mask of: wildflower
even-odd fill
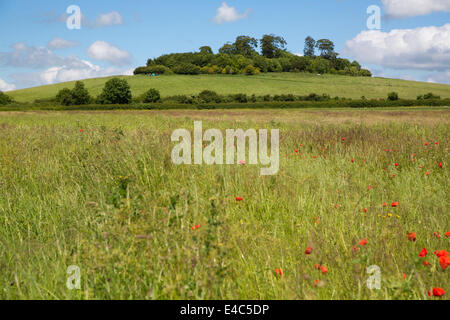
[[[446,256],[442,256],[439,258],[439,262],[440,264],[442,269],[445,270],[450,264],[450,257]]]
[[[352,158],[351,161],[353,164],[355,161],[355,159]]]
[[[391,207],[398,207],[399,206],[399,202],[393,202],[391,205]]]
[[[448,232],[446,232],[445,235],[447,238],[450,237],[450,231]]]
[[[363,239],[359,241],[359,245],[364,246],[368,243],[367,239],[363,238]]]
[[[360,249],[355,245],[351,247],[353,248],[351,249],[353,253],[355,253]]]
[[[235,197],[236,201],[241,202],[239,201],[243,201],[243,198],[241,197],[236,197],[236,199]]]
[[[365,208],[362,208],[363,212],[366,213],[369,211]]]
[[[425,175],[429,176],[427,175],[430,175],[430,173],[431,172],[427,171],[426,170]]]
[[[440,239],[440,234],[437,232],[433,232],[433,235],[438,239]]]
[[[429,266],[430,264],[428,261],[424,260],[423,263],[424,266]]]
[[[403,279],[406,280],[407,276],[404,272],[403,275]]]
[[[368,190],[374,189],[373,188],[370,184],[368,187]]]
[[[387,207],[387,203],[385,201],[382,205],[383,207]]]
[[[410,241],[411,241],[415,242],[416,240],[416,234],[413,232],[407,234],[409,242]]]
[[[426,248],[423,248],[419,254],[419,257],[423,257],[422,258],[426,256],[427,254],[428,253]]]
[[[438,166],[441,168],[443,168],[443,165],[441,161]]]
[[[238,162],[242,165],[245,165],[246,164],[245,160],[241,160]]]
[[[441,297],[446,293],[444,289],[437,287],[438,288],[433,288],[431,292],[429,291],[428,290],[428,295],[431,296],[431,294],[436,297]]]
[[[428,146],[430,144],[427,142],[423,145]]]
[[[319,270],[321,267],[322,266],[318,264],[314,264],[314,268]]]
[[[345,140],[346,142],[346,138],[344,136],[341,140],[344,142]]]
[[[324,266],[320,266],[320,270],[322,274],[326,274],[328,272],[328,268]]]
[[[388,217],[392,217],[394,215],[392,213],[388,213],[387,215]]]
[[[313,250],[311,247],[307,247],[305,251],[305,254],[309,255],[310,254],[314,251]]]
[[[440,142],[435,142],[435,145],[438,145],[439,143]]]
[[[394,167],[399,167],[399,164],[397,163],[393,164],[396,166]]]
[[[192,230],[196,230],[200,228],[202,226],[200,225],[196,225],[192,227]]]
[[[434,254],[439,258],[444,257],[448,257],[449,254],[450,253],[445,250],[438,250],[440,251],[435,251]]]
[[[281,268],[275,268],[275,274],[281,277],[283,274],[283,272]]]

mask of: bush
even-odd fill
[[[1,91],[0,92],[0,105],[5,105],[9,104],[13,102],[13,99],[6,94]]]
[[[56,97],[56,101],[60,104],[64,106],[67,106],[74,105],[73,97],[72,92],[71,90],[67,88],[62,88],[58,93]]]
[[[399,97],[397,92],[392,92],[388,94],[388,100],[390,101],[394,101],[399,100]]]
[[[161,100],[160,92],[156,89],[150,88],[145,94],[143,101],[145,103],[151,103],[160,102]]]
[[[196,75],[201,73],[201,68],[193,64],[189,63],[181,63],[181,64],[173,68],[173,72],[177,73],[177,74]]]
[[[102,93],[98,98],[98,103],[103,104],[128,104],[131,102],[132,98],[130,86],[126,80],[118,78],[112,78],[106,82]]]
[[[240,103],[247,103],[248,101],[247,95],[242,93],[240,93],[232,95],[233,102],[234,101]]]
[[[252,65],[248,65],[243,69],[242,73],[245,75],[256,75],[260,73],[259,69],[256,68]]]
[[[432,93],[430,93],[432,92],[428,93],[424,95],[423,94],[423,99],[427,100],[428,99],[440,99],[440,96],[436,96]]]
[[[73,90],[71,91],[72,95],[73,104],[76,105],[85,105],[90,103],[91,98],[88,91],[85,87],[83,82],[79,81],[77,81]]]
[[[169,74],[173,72],[167,67],[163,65],[148,65],[150,66],[143,67],[139,67],[134,70],[134,74],[136,75],[141,74],[147,74],[145,75],[152,74]]]
[[[216,92],[209,90],[205,90],[201,92],[198,97],[200,102],[203,103],[210,103],[214,102],[216,103],[220,103],[222,99],[221,98]]]

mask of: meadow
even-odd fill
[[[449,249],[449,108],[381,109],[377,110],[216,110],[21,112],[0,112],[0,299],[449,299],[449,292],[440,298],[428,296],[428,291],[438,287],[449,290],[449,270],[434,252]],[[178,128],[193,129],[193,120],[202,120],[204,128],[280,129],[280,170],[276,176],[260,176],[259,165],[175,166],[171,160],[171,133]],[[389,80],[394,88],[386,86],[387,80],[340,77],[346,81],[374,81],[373,96],[396,90],[401,94],[417,95],[414,85],[403,88],[401,80]],[[80,266],[81,290],[69,290],[66,286],[67,268],[72,265]],[[280,91],[309,93],[306,82],[274,80]],[[373,265],[380,267],[381,288],[369,290],[367,268]],[[339,87],[327,86],[326,92],[338,95]],[[358,89],[347,86],[348,94],[359,97]],[[166,77],[144,80],[163,85]],[[86,85],[94,91],[102,87],[87,80]],[[265,90],[258,87],[258,77],[252,77],[256,85],[246,90]],[[431,85],[433,93],[445,95],[437,85]],[[419,258],[424,247],[428,254]],[[191,93],[194,85],[183,90]],[[163,94],[172,94],[167,86]]]
[[[232,94],[243,93],[250,95],[264,96],[268,93],[273,95],[282,94],[307,95],[311,93],[322,94],[328,94],[332,97],[336,96],[355,99],[360,99],[363,95],[368,99],[386,98],[389,92],[397,92],[401,99],[411,99],[415,100],[417,96],[431,92],[443,99],[450,98],[450,85],[381,78],[355,77],[325,74],[320,75],[305,73],[267,73],[254,76],[236,75],[168,75],[153,77],[140,75],[136,76],[122,76],[130,85],[133,97],[137,97],[151,88],[159,89],[162,97],[178,95],[195,95],[206,89],[215,91],[219,94]],[[52,85],[30,88],[8,92],[11,97],[18,102],[33,102],[37,99],[50,99],[55,97],[59,90],[74,87],[74,82],[66,82]],[[109,77],[83,80],[90,94],[95,97],[101,93],[105,82],[112,78]]]

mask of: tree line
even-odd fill
[[[275,72],[306,72],[324,74],[328,73],[333,74],[356,76],[372,76],[370,71],[362,68],[360,64],[356,61],[351,62],[347,59],[339,58],[333,42],[328,39],[315,40],[309,36],[305,39],[304,56],[299,56],[287,51],[287,42],[282,37],[271,34],[263,36],[260,40],[249,36],[238,36],[233,43],[227,42],[215,54],[209,45],[200,47],[198,52],[178,53],[166,54],[154,59],[148,59],[146,66],[139,67],[134,70],[134,74],[188,74],[192,75],[201,74],[235,74],[256,75],[260,73]]]

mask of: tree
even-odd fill
[[[305,40],[304,55],[304,56],[309,57],[313,57],[315,56],[315,52],[316,42],[312,37],[308,36]]]
[[[71,91],[72,95],[73,104],[76,105],[86,105],[90,103],[91,98],[88,91],[85,87],[83,82],[79,81],[77,81],[73,90]]]
[[[263,56],[267,58],[276,58],[280,57],[281,53],[286,50],[286,48],[287,42],[281,37],[272,34],[268,35],[264,35],[262,39],[260,41],[261,51]]]
[[[198,97],[201,103],[211,103],[213,102],[220,103],[222,99],[221,98],[215,91],[207,90],[205,90],[201,92]]]
[[[199,48],[200,53],[207,54],[213,54],[213,49],[212,51],[211,47],[207,46],[203,46]]]
[[[106,82],[102,93],[98,98],[99,103],[104,104],[129,104],[132,98],[131,91],[130,87],[128,83],[125,79],[116,78],[112,78]]]
[[[335,48],[334,44],[331,40],[325,39],[321,39],[316,42],[316,47],[320,52],[321,57],[326,58],[324,59],[332,60],[336,58],[338,54],[334,52],[334,48]]]
[[[64,88],[60,90],[56,96],[56,101],[62,105],[65,106],[69,106],[74,104],[72,92],[73,91],[67,88]]]
[[[157,89],[151,88],[145,94],[143,101],[145,103],[151,103],[160,102],[161,100],[160,92]]]
[[[258,40],[254,38],[247,36],[238,36],[235,41],[233,45],[235,54],[240,54],[245,56],[248,57],[252,56],[252,54],[256,53],[256,50],[258,46]]]
[[[13,102],[13,100],[6,94],[1,91],[0,92],[0,105],[5,105]]]
[[[226,43],[219,49],[219,53],[224,54],[235,54],[235,48],[233,44],[227,43]]]
[[[388,94],[388,100],[393,101],[394,101],[399,99],[398,93],[396,92],[392,92]]]

